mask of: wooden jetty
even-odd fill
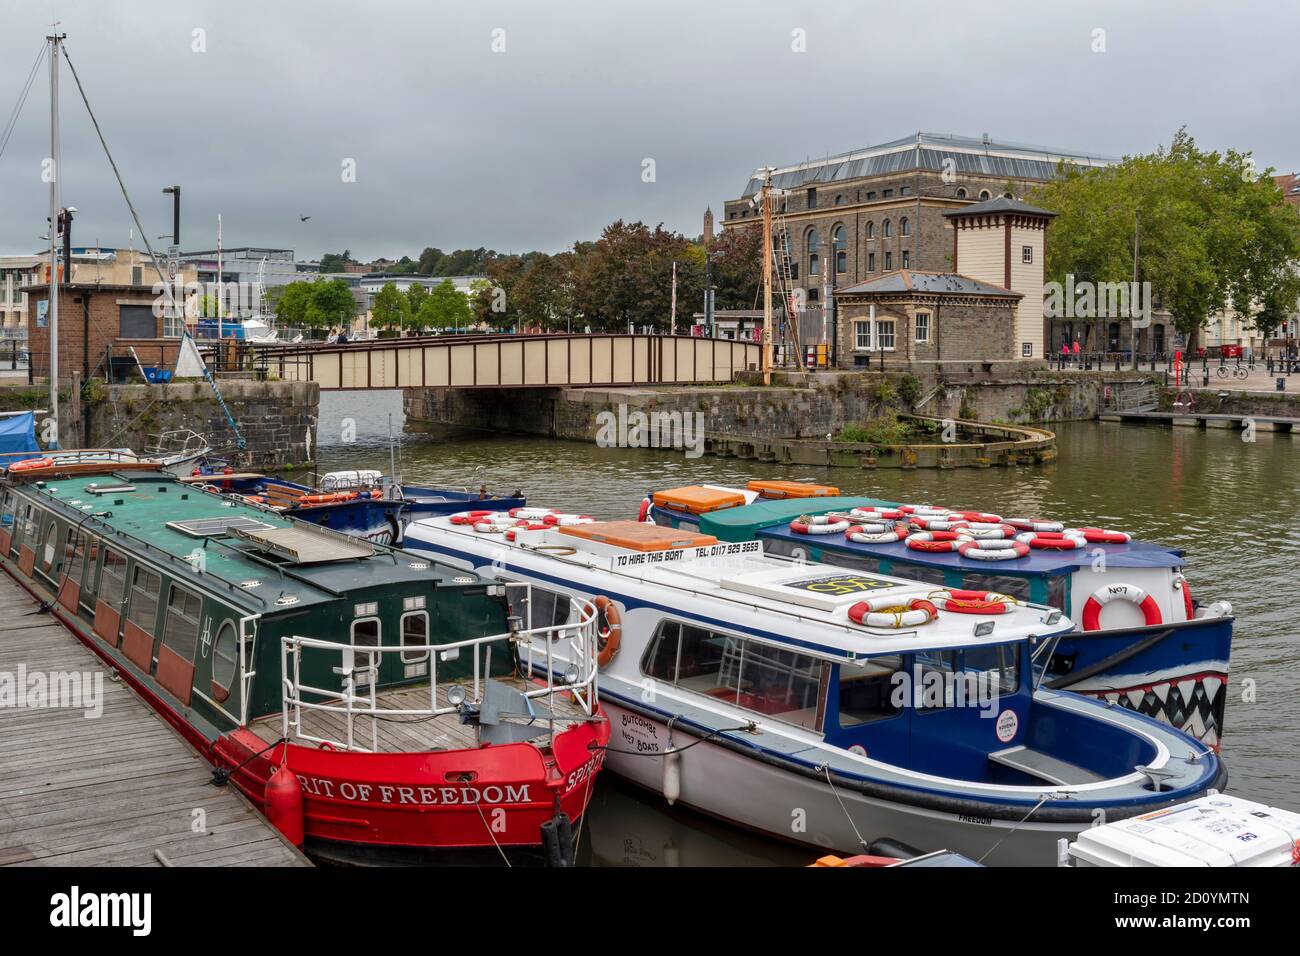
[[[1236,413],[1210,413],[1187,410],[1175,412],[1131,411],[1104,412],[1097,417],[1102,422],[1132,422],[1173,426],[1214,428],[1243,430],[1249,425],[1257,431],[1292,432],[1300,428],[1300,418],[1279,416],[1255,415]]]
[[[28,675],[58,672],[102,673],[101,715],[89,718],[81,708],[34,708],[0,704],[0,866],[39,865],[78,866],[310,866],[310,862],[275,830],[234,787],[212,787],[210,765],[54,618],[40,613],[33,598],[6,574],[0,572],[0,681],[23,670]]]

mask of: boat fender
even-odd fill
[[[1187,621],[1193,620],[1195,607],[1192,597],[1189,584],[1185,577],[1180,571],[1174,574],[1174,589],[1182,592],[1183,600]]]
[[[546,865],[553,868],[564,868],[573,866],[573,832],[571,818],[562,811],[558,811],[554,817],[542,823],[539,828],[545,853]]]
[[[944,611],[969,614],[992,615],[1005,614],[1019,603],[1014,597],[996,592],[983,592],[971,590],[948,590],[932,592],[929,596],[930,600]]]
[[[667,802],[671,807],[681,797],[681,775],[680,764],[681,756],[680,751],[671,750],[664,754],[663,763],[663,793]]]
[[[265,787],[264,794],[265,816],[293,846],[301,847],[304,840],[304,820],[303,797],[301,785],[297,777],[287,766],[287,760],[272,774]]]
[[[605,668],[618,652],[622,634],[621,613],[613,600],[606,596],[600,594],[593,601],[597,614],[597,642],[598,650],[597,663],[600,668]]]
[[[804,515],[790,522],[789,529],[797,533],[814,535],[842,533],[848,530],[851,524],[847,519],[835,519],[825,515]]]
[[[898,598],[881,597],[858,602],[849,608],[848,615],[853,622],[865,627],[888,628],[898,629],[916,627],[933,622],[938,617],[938,610],[934,603],[924,598],[914,598],[905,605],[898,604]]]
[[[992,539],[977,541],[965,541],[958,544],[957,549],[962,557],[980,560],[1008,560],[1022,558],[1029,554],[1029,546],[1019,541],[1002,539]]]
[[[1142,610],[1146,626],[1162,624],[1163,620],[1161,612],[1155,599],[1138,586],[1124,583],[1117,583],[1102,586],[1090,596],[1084,606],[1082,617],[1083,631],[1096,631],[1101,629],[1100,616],[1103,607],[1114,600],[1122,600],[1136,605]]]

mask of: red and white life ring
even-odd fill
[[[1136,605],[1142,610],[1146,626],[1157,625],[1163,622],[1162,614],[1156,601],[1141,588],[1131,584],[1117,583],[1102,586],[1089,597],[1083,608],[1082,621],[1084,631],[1096,631],[1101,629],[1100,616],[1103,607],[1114,600],[1122,600]]]
[[[1024,532],[1017,535],[1015,540],[1026,544],[1035,549],[1048,550],[1075,550],[1085,548],[1087,543],[1083,536],[1066,532],[1040,532]]]
[[[851,523],[846,519],[838,519],[825,515],[804,515],[790,522],[789,528],[796,533],[816,535],[842,533],[851,528]]]
[[[904,540],[909,534],[904,523],[892,525],[872,524],[854,524],[845,534],[846,539],[853,542],[866,544],[877,543],[891,543]]]
[[[449,518],[450,523],[457,525],[471,525],[477,523],[487,516],[498,513],[488,510],[475,510],[473,511],[465,511],[453,514]]]
[[[652,499],[648,496],[643,498],[639,508],[637,521],[641,523],[654,523],[648,515],[652,506]]]
[[[518,532],[523,531],[542,530],[546,530],[551,526],[538,522],[521,522],[511,527],[505,531],[505,539],[512,542],[516,540]]]
[[[1043,521],[1026,518],[1007,518],[1003,521],[1021,531],[1043,533],[1059,533],[1065,530],[1063,522],[1053,521]]]
[[[514,518],[531,521],[539,521],[544,519],[548,515],[554,513],[553,509],[530,507],[518,507],[509,510],[508,514]]]
[[[961,556],[972,559],[993,561],[1017,559],[1027,556],[1030,550],[1029,546],[1019,541],[1002,539],[970,540],[959,543],[957,549]]]
[[[920,516],[912,516],[909,520],[909,525],[928,531],[952,532],[966,528],[968,523],[962,519],[952,520],[951,516],[934,517]]]
[[[1005,614],[1020,603],[1014,597],[996,592],[982,592],[970,590],[944,590],[931,593],[928,598],[942,610],[968,614],[995,615]]]
[[[946,516],[950,511],[950,509],[943,507],[928,505],[904,504],[896,507],[907,515],[915,515],[929,517],[939,517]]]
[[[473,530],[478,533],[487,534],[497,534],[506,532],[522,523],[503,513],[495,512],[490,516],[473,523]]]
[[[949,514],[950,519],[962,520],[972,523],[984,523],[996,525],[1000,525],[1003,520],[1001,516],[994,514],[970,510],[965,511],[954,511]]]
[[[909,535],[906,539],[906,546],[912,550],[936,553],[952,552],[956,551],[962,541],[968,540],[958,533],[950,531],[923,531]]]
[[[1189,584],[1185,577],[1180,571],[1174,574],[1174,588],[1182,592],[1186,618],[1189,621],[1194,618],[1194,610],[1195,606],[1192,597]]]
[[[995,523],[974,522],[967,524],[964,532],[974,538],[983,539],[1007,539],[1016,537],[1018,532],[1013,526],[1003,523]]]
[[[592,516],[551,512],[540,519],[545,524],[551,526],[565,527],[580,524],[594,523],[598,520]]]
[[[890,521],[904,518],[907,514],[899,508],[871,507],[850,509],[849,514],[854,517],[864,518],[870,520]]]
[[[1099,528],[1085,527],[1068,529],[1066,533],[1076,533],[1083,536],[1086,541],[1092,543],[1102,543],[1115,544],[1126,543],[1131,540],[1131,535],[1125,532]]]
[[[933,622],[938,617],[938,610],[933,602],[923,598],[916,598],[908,601],[906,605],[899,604],[899,598],[880,597],[855,603],[848,611],[849,618],[855,623],[865,627],[888,628],[898,629],[908,627],[916,627]]]
[[[16,473],[31,470],[53,467],[54,463],[53,459],[47,457],[22,460],[13,463],[8,466],[8,471]]]

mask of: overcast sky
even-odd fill
[[[556,251],[620,218],[646,220],[696,236],[705,207],[738,196],[755,166],[780,165],[931,130],[1115,155],[1151,150],[1185,124],[1202,146],[1252,149],[1259,166],[1300,169],[1300,119],[1296,114],[1300,5],[1294,1],[949,2],[819,0],[813,3],[700,0],[485,0],[450,2],[231,0],[216,2],[0,0],[0,117],[7,117],[52,20],[56,19],[151,239],[171,231],[170,201],[159,189],[176,181],[183,189],[182,245],[188,250],[213,247],[218,211],[224,218],[224,244],[292,247],[301,259],[349,248],[357,258],[416,256],[424,246]],[[62,83],[63,202],[79,207],[74,243],[126,246],[130,220],[65,64]],[[35,252],[48,210],[40,163],[48,153],[48,79],[43,67],[0,163],[0,252]],[[347,159],[355,160],[356,182],[341,180]],[[654,160],[654,182],[642,181],[646,158]],[[1104,30],[1105,52],[1093,52],[1096,29]],[[792,49],[801,30],[807,51]]]

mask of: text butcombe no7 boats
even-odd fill
[[[473,860],[516,855],[539,860],[545,832],[548,853],[566,861],[563,834],[585,811],[610,731],[596,697],[595,612],[581,601],[565,607],[566,627],[530,626],[529,589],[489,582],[472,573],[206,493],[146,467],[62,473],[57,465],[13,470],[4,478],[0,518],[0,564],[113,669],[295,842],[322,856],[356,860],[459,855]],[[563,653],[566,667],[528,669],[532,641]]]
[[[947,848],[986,863],[1052,865],[1059,841],[1096,823],[1150,811],[1224,787],[1227,770],[1214,752],[1177,729],[1103,701],[1043,687],[1032,663],[1074,629],[1059,609],[1003,596],[973,595],[899,577],[765,555],[758,540],[722,544],[711,535],[631,521],[602,522],[529,508],[510,516],[455,516],[417,520],[407,529],[407,547],[501,582],[527,584],[555,606],[559,624],[575,601],[600,610],[600,697],[614,727],[606,767],[674,801],[771,836],[851,853],[884,836],[923,849]],[[555,653],[552,668],[569,666]]]

